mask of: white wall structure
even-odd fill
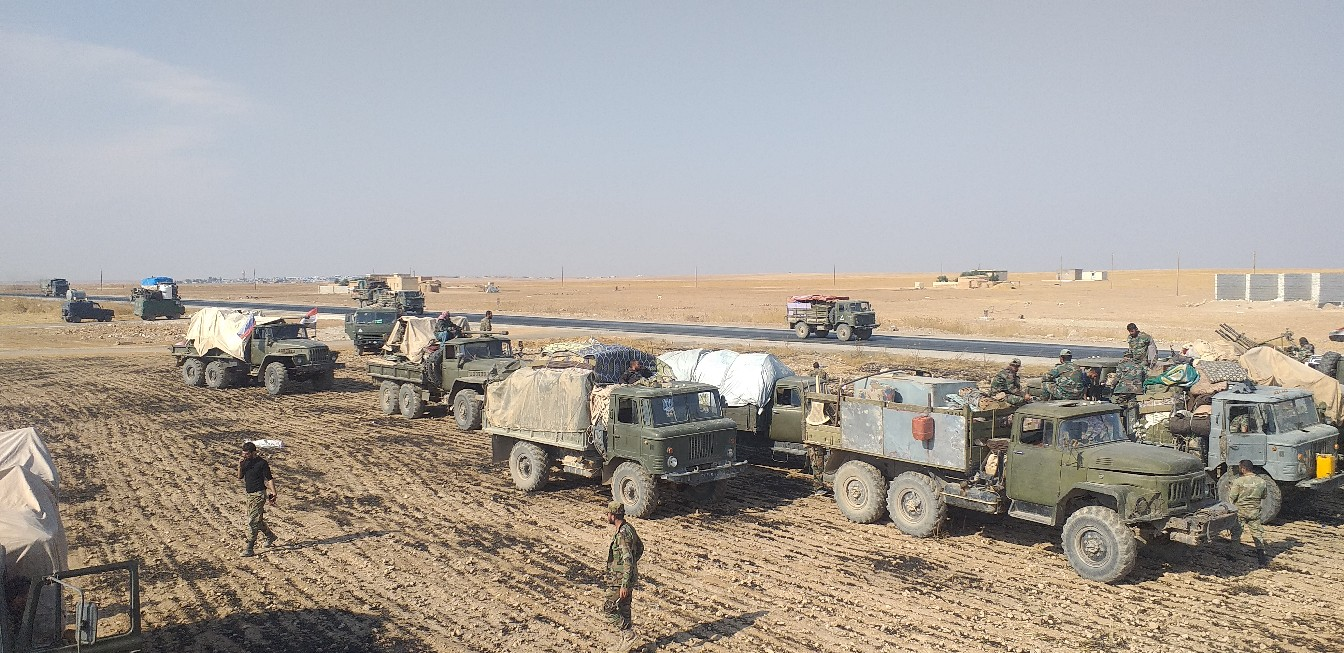
[[[1252,274],[1216,274],[1214,280],[1215,300],[1288,301],[1310,301],[1319,305],[1330,304],[1344,304],[1344,273],[1286,273],[1280,274],[1256,273]]]

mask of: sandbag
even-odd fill
[[[59,473],[49,452],[33,427],[27,427],[22,429],[0,432],[0,469],[12,467],[22,467],[43,480],[54,489],[59,489]]]

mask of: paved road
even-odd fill
[[[1057,359],[1061,344],[987,340],[886,335],[875,334],[866,342],[841,342],[833,337],[823,340],[811,338],[801,342],[789,328],[738,327],[617,321],[517,315],[496,315],[495,322],[498,328],[511,325],[554,328],[587,329],[649,335],[705,337],[780,342],[826,344],[837,347],[859,347],[1026,357]],[[307,312],[313,305],[283,304],[213,300],[183,300],[184,304],[195,307],[212,306],[251,309],[265,309]],[[1122,348],[1081,345],[1062,345],[1068,347],[1076,358],[1096,356],[1118,357],[1126,351]],[[355,312],[353,307],[318,306],[323,313],[344,315]],[[127,301],[125,296],[89,296],[94,301]],[[479,314],[459,313],[474,321],[479,319]],[[42,297],[34,294],[5,293],[16,296]]]

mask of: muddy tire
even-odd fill
[[[528,442],[520,441],[515,443],[511,450],[509,460],[509,470],[514,483],[517,488],[525,492],[532,492],[542,489],[549,481],[550,459],[546,451],[538,445]]]
[[[849,341],[853,338],[854,330],[849,324],[841,324],[836,327],[835,331],[837,339],[841,341]]]
[[[909,536],[922,538],[934,535],[940,528],[946,516],[946,501],[937,488],[933,478],[917,472],[904,472],[891,481],[887,494],[887,510],[893,522],[899,530]]]
[[[193,358],[189,358],[182,364],[181,371],[183,381],[189,386],[199,387],[204,385],[204,365],[200,359]]]
[[[859,328],[854,331],[856,338],[861,341],[866,341],[870,339],[872,335],[872,329],[868,328]]]
[[[1281,487],[1267,474],[1260,473],[1256,475],[1266,482],[1267,490],[1261,504],[1261,524],[1267,524],[1280,514],[1283,503],[1283,496]],[[1232,483],[1239,474],[1235,467],[1222,475],[1217,485],[1218,499],[1224,502],[1229,502],[1228,495]]]
[[[380,384],[379,395],[379,405],[381,410],[384,415],[394,415],[398,413],[400,409],[399,402],[399,387],[397,383],[389,380],[385,380]]]
[[[835,474],[833,482],[833,493],[840,512],[851,521],[866,524],[878,522],[886,511],[886,482],[881,472],[871,464],[860,461],[849,461],[840,466]]]
[[[207,387],[214,389],[219,389],[227,387],[230,379],[229,368],[221,361],[216,360],[211,362],[204,367],[204,382]]]
[[[611,481],[612,495],[614,499],[623,503],[627,515],[639,518],[647,517],[655,511],[659,500],[656,481],[645,468],[637,463],[628,461],[622,463],[616,468]]]
[[[334,384],[334,370],[325,370],[314,375],[311,379],[312,388],[316,391],[323,391],[330,390]]]
[[[420,396],[418,388],[412,384],[408,383],[400,386],[398,393],[398,405],[402,416],[408,419],[413,419],[422,415],[424,410],[424,403]]]
[[[481,405],[478,399],[478,393],[470,389],[464,389],[459,391],[453,400],[453,414],[456,425],[462,431],[474,431],[481,429]]]
[[[1100,506],[1086,506],[1070,515],[1063,528],[1062,544],[1071,566],[1082,577],[1096,582],[1111,583],[1124,578],[1135,567],[1138,545],[1133,533],[1113,510]]]
[[[1318,371],[1327,376],[1331,377],[1335,377],[1338,371],[1341,355],[1336,352],[1330,351],[1322,354],[1318,366]]]
[[[801,339],[806,339],[811,334],[812,328],[805,322],[798,322],[794,327],[795,334]]]
[[[289,377],[288,370],[282,362],[272,362],[265,367],[263,375],[263,379],[266,390],[272,396],[277,396],[283,394],[289,383]]]
[[[724,479],[698,484],[685,487],[685,495],[689,500],[699,505],[712,505],[722,500],[727,494],[728,481]]]

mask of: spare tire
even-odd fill
[[[1323,374],[1330,377],[1335,377],[1337,372],[1341,356],[1338,352],[1330,351],[1322,354],[1317,369]]]
[[[1189,421],[1188,426],[1190,435],[1198,436],[1204,438],[1209,437],[1211,432],[1211,421],[1209,415],[1198,415],[1192,417]]]

